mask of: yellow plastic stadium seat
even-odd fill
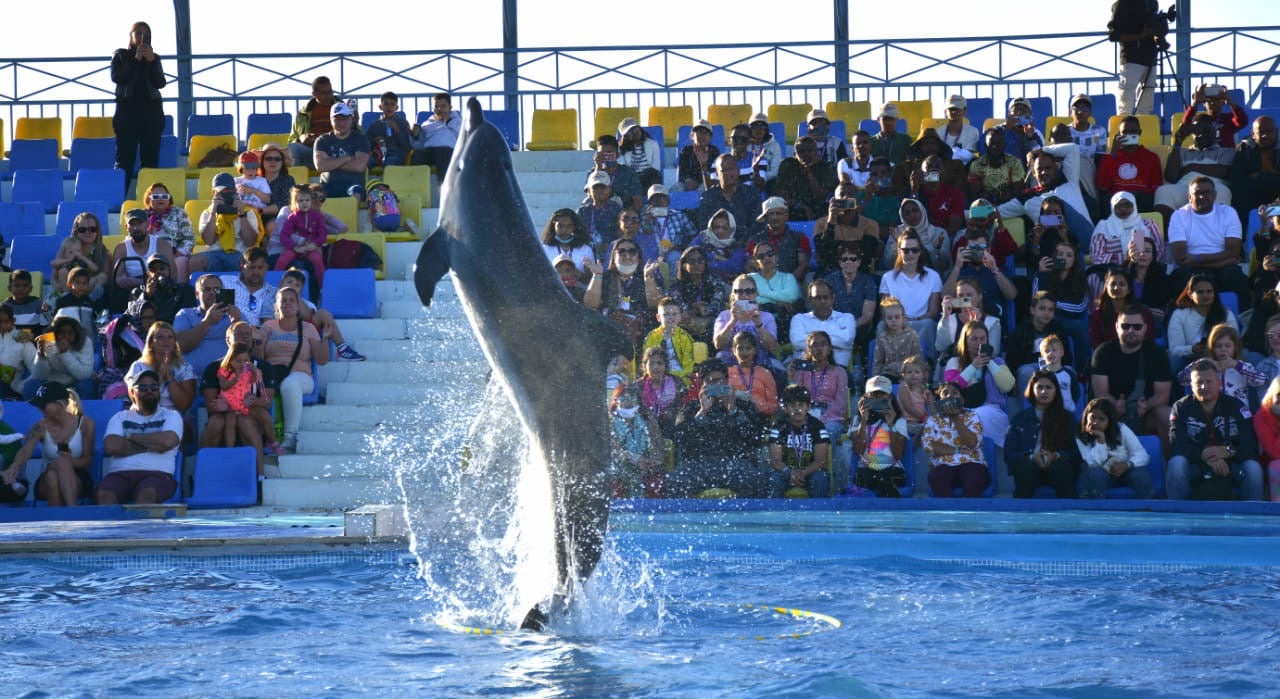
[[[562,110],[544,109],[535,110],[532,119],[532,140],[526,143],[526,149],[533,151],[578,150],[578,120],[577,109],[560,109]]]
[[[1046,117],[1045,130],[1046,139],[1054,128],[1059,124],[1065,124],[1070,126],[1073,121],[1071,117],[1053,116]]]
[[[595,119],[593,131],[590,135],[589,144],[591,148],[595,148],[595,141],[602,135],[617,135],[617,128],[620,122],[626,118],[635,119],[637,124],[641,123],[639,107],[635,107],[597,107],[595,111]]]
[[[341,197],[337,198],[326,198],[323,207],[323,211],[334,216],[348,226],[348,234],[356,233],[359,229],[359,212],[357,200],[350,197]]]
[[[118,231],[123,235],[127,230],[126,221],[125,217],[128,211],[134,208],[145,208],[142,202],[138,200],[126,200],[121,203]],[[104,237],[104,245],[106,245],[105,240],[107,233],[105,229],[102,233]],[[107,246],[108,252],[113,248]],[[141,189],[145,192],[145,188]]]
[[[1019,250],[1025,245],[1026,233],[1025,221],[1020,217],[1011,217],[1002,221],[1011,238],[1016,242]]]
[[[41,298],[43,289],[43,273],[39,271],[29,270],[32,280],[32,285],[31,296],[35,298]],[[0,289],[8,289],[10,272],[0,272]]]
[[[1006,119],[993,117],[984,120],[982,131],[984,133],[989,129],[1001,126],[1005,123]]]
[[[1169,156],[1172,150],[1172,146],[1168,145],[1156,145],[1147,147],[1159,156],[1161,165],[1161,172],[1163,173],[1165,167]]]
[[[239,152],[237,138],[233,135],[194,135],[191,140],[187,164],[188,173],[193,177],[197,176],[196,172],[200,169],[199,164],[210,152],[224,144],[229,147],[232,151]]]
[[[753,114],[752,105],[721,105],[713,104],[708,106],[706,120],[714,125],[718,124],[724,127],[727,137],[729,132],[735,125],[747,123]]]
[[[185,168],[141,168],[137,177],[137,193],[140,197],[151,184],[158,182],[164,184],[171,194],[174,206],[181,206],[187,201],[187,187],[186,182],[187,174]]]
[[[1150,212],[1141,212],[1139,216],[1150,220],[1157,225],[1160,231],[1164,232],[1165,228],[1164,217],[1162,213],[1158,211],[1152,211]]]
[[[787,144],[792,145],[796,141],[798,124],[805,123],[808,113],[814,108],[808,103],[801,104],[773,104],[768,107],[767,114],[770,122],[780,122],[784,124],[784,132]]]
[[[64,152],[63,129],[61,117],[19,117],[15,125],[14,139],[55,139],[57,143],[57,149],[60,154]]]
[[[356,240],[368,244],[379,256],[383,263],[376,270],[375,279],[385,279],[386,249],[386,238],[384,233],[351,233],[328,237],[328,243],[332,243],[338,240]],[[338,200],[326,200],[326,207],[332,202]]]
[[[1140,138],[1140,143],[1148,148],[1161,145],[1162,140],[1159,117],[1149,114],[1136,115],[1139,121],[1142,131]],[[1108,120],[1108,131],[1109,139],[1114,140],[1114,136],[1120,133],[1120,127],[1122,120],[1127,117],[1115,115]]]
[[[201,242],[199,227],[201,213],[209,207],[213,199],[193,199],[186,202],[184,208],[192,225],[197,243]]]
[[[422,205],[420,195],[413,193],[401,195],[397,193],[403,224],[412,221],[420,232],[425,235],[422,229]],[[422,239],[411,231],[406,224],[405,230],[385,234],[388,242],[409,242]]]
[[[908,127],[920,125],[925,119],[933,117],[934,111],[931,100],[911,100],[907,101],[894,101],[898,108],[900,113],[900,118],[904,119]]]
[[[849,141],[852,141],[852,137],[857,131],[862,120],[872,118],[871,102],[867,101],[845,102],[833,101],[826,104],[826,110],[831,121],[844,120]]]
[[[248,148],[251,150],[260,151],[267,143],[275,143],[285,148],[290,134],[286,133],[280,134],[273,134],[258,133],[250,135],[248,142]]]
[[[123,234],[117,235],[103,236],[102,242],[107,251],[109,256],[112,254],[117,246],[124,241],[127,236]]]
[[[106,138],[111,138],[115,136],[112,117],[98,117],[80,116],[75,119],[73,126],[72,139],[87,138],[95,139]]]
[[[217,174],[224,173],[229,173],[234,177],[238,175],[235,167],[208,167],[196,169],[194,177],[197,181],[196,194],[198,198],[212,199],[212,194],[213,180]]]
[[[664,146],[673,147],[677,145],[679,127],[693,125],[693,108],[687,105],[683,106],[653,106],[649,108],[647,118],[649,126],[659,126],[663,127]]]
[[[916,132],[917,136],[923,133],[926,129],[932,128],[940,134],[941,134],[941,130],[946,126],[947,119],[929,117],[922,120],[919,125],[919,130]]]
[[[425,204],[430,202],[430,192],[432,175],[430,167],[426,165],[407,166],[403,165],[390,165],[385,167],[380,179],[384,182],[398,195],[417,194]]]

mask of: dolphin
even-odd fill
[[[548,465],[553,500],[558,584],[554,598],[528,612],[521,628],[542,629],[549,611],[571,603],[576,590],[593,572],[601,556],[608,523],[608,485],[605,474],[610,458],[610,423],[603,397],[609,358],[632,351],[628,339],[616,325],[575,301],[554,271],[537,236],[514,172],[507,143],[497,128],[485,121],[477,99],[467,101],[468,114],[442,184],[438,228],[422,243],[413,278],[422,303],[429,308],[437,282],[450,270],[466,315],[497,380],[503,386],[519,418]]]

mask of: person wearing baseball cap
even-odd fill
[[[618,164],[629,167],[635,171],[642,187],[646,189],[656,183],[662,183],[662,144],[649,136],[635,118],[627,117],[620,122],[618,127],[619,149]]]
[[[849,150],[843,138],[831,134],[831,123],[826,111],[821,109],[812,109],[805,118],[808,128],[808,135],[813,138],[817,146],[817,151],[819,159],[829,163],[834,167],[839,161],[849,156]]]
[[[173,496],[179,486],[175,476],[176,457],[183,433],[183,418],[177,411],[160,405],[161,389],[160,377],[154,369],[147,368],[126,379],[132,406],[115,414],[104,430],[103,453],[112,459],[106,462],[105,475],[96,492],[96,501],[99,506],[130,503],[151,504],[163,502]]]
[[[1090,180],[1093,170],[1093,163],[1108,151],[1107,124],[1098,123],[1093,117],[1092,100],[1088,95],[1082,93],[1074,96],[1071,102],[1071,130],[1072,140],[1079,146],[1082,163],[1087,160],[1090,166]],[[1082,173],[1082,181],[1086,178]]]
[[[146,273],[144,261],[157,254],[172,262],[173,257],[172,246],[167,239],[151,235],[149,226],[150,216],[144,208],[135,208],[127,211],[125,217],[127,235],[124,240],[116,245],[113,251],[109,269],[114,270],[123,261],[123,275],[116,278],[117,285],[123,288],[131,289],[143,283]]]
[[[672,187],[684,191],[704,191],[713,181],[712,174],[721,150],[712,143],[713,127],[707,120],[699,120],[693,124],[691,132],[692,143],[683,147],[679,153],[677,167],[677,184]]]
[[[329,77],[319,76],[312,81],[311,98],[295,116],[293,128],[288,140],[288,145],[293,165],[301,167],[314,168],[313,155],[314,144],[319,137],[332,131],[330,109],[337,99]]]
[[[688,243],[696,237],[697,231],[685,211],[669,208],[670,197],[665,186],[661,184],[654,184],[648,189],[646,205],[642,212],[642,237],[651,236],[656,240],[660,251],[672,270],[677,270],[680,254]]]
[[[330,109],[330,117],[333,128],[331,133],[322,135],[316,140],[314,153],[315,167],[320,173],[320,182],[328,198],[339,198],[353,196],[362,199],[364,194],[364,184],[366,172],[371,153],[371,146],[366,136],[356,127],[354,110],[345,102],[334,102]]]
[[[756,226],[748,241],[746,248],[747,253],[752,259],[748,261],[748,269],[753,271],[760,269],[758,263],[754,263],[757,245],[767,243],[776,255],[777,269],[782,272],[791,272],[796,278],[797,284],[802,284],[807,273],[812,251],[808,238],[802,233],[788,226],[789,210],[786,200],[779,196],[771,196],[761,204],[761,213],[755,218],[761,225]]]
[[[854,475],[855,487],[872,491],[879,498],[901,498],[901,488],[907,484],[907,473],[902,461],[908,439],[907,424],[893,394],[893,384],[887,376],[879,375],[866,380],[864,395],[859,399],[851,437],[853,452],[858,458],[858,466]]]
[[[619,221],[623,208],[618,198],[614,196],[613,179],[606,170],[597,169],[589,172],[584,188],[587,195],[582,201],[576,212],[578,217],[587,227],[594,255],[599,258],[606,258],[611,245],[617,239],[620,230]]]
[[[940,130],[939,135],[942,141],[952,149],[953,157],[966,165],[971,161],[977,152],[978,140],[980,135],[976,127],[967,122],[967,99],[960,95],[950,95],[947,102],[946,113],[947,122]]]
[[[1034,126],[1032,109],[1030,101],[1024,97],[1019,96],[1012,99],[1008,105],[1006,121],[1004,127],[1006,138],[1006,153],[1021,162],[1025,162],[1027,154],[1039,147],[1043,147],[1046,141],[1042,132]]]
[[[831,437],[823,423],[811,414],[812,400],[809,389],[800,384],[790,384],[779,393],[783,408],[778,420],[769,430],[768,437],[771,473],[770,478],[771,497],[782,498],[789,494],[800,497],[825,498],[830,496],[831,479],[827,469],[832,443]]]
[[[217,272],[237,272],[240,268],[240,261],[243,251],[256,245],[261,238],[263,229],[260,217],[247,206],[238,194],[235,178],[228,173],[218,173],[212,181],[212,198],[208,207],[201,212],[197,226],[201,242],[209,247],[206,251],[192,255],[188,263],[191,277],[202,271]]]
[[[752,157],[753,167],[764,166],[764,178],[767,183],[772,183],[778,176],[779,168],[783,159],[783,151],[781,145],[774,139],[769,127],[769,121],[767,115],[763,113],[757,113],[749,120],[749,139],[748,150]]]
[[[598,137],[592,170],[605,172],[609,175],[614,195],[622,206],[638,210],[643,206],[646,185],[642,186],[638,174],[629,166],[620,162],[620,146],[617,138],[612,134],[603,134]]]
[[[877,116],[880,127],[880,131],[872,137],[872,156],[887,157],[894,166],[906,160],[912,141],[912,137],[897,128],[900,117],[900,111],[896,104],[890,102],[883,104]]]

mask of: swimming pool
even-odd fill
[[[461,696],[481,694],[584,697],[685,696],[1174,696],[1273,695],[1280,656],[1280,540],[1270,517],[1124,513],[908,513],[760,512],[617,515],[612,522],[611,547],[581,612],[546,634],[511,633],[498,614],[469,610],[491,593],[474,584],[475,572],[440,564],[465,555],[442,544],[418,559],[398,548],[279,555],[59,555],[0,559],[0,670],[10,692],[91,693],[154,696]],[[841,624],[744,607],[748,602],[827,614]],[[474,636],[447,629],[440,624],[500,628],[502,636]]]

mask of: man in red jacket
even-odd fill
[[[1159,156],[1140,144],[1141,126],[1137,118],[1130,115],[1122,120],[1119,133],[1113,138],[1112,152],[1103,156],[1098,168],[1096,178],[1100,201],[1108,202],[1113,194],[1120,191],[1128,191],[1134,195],[1139,211],[1152,211],[1154,206],[1154,193],[1164,182]]]

